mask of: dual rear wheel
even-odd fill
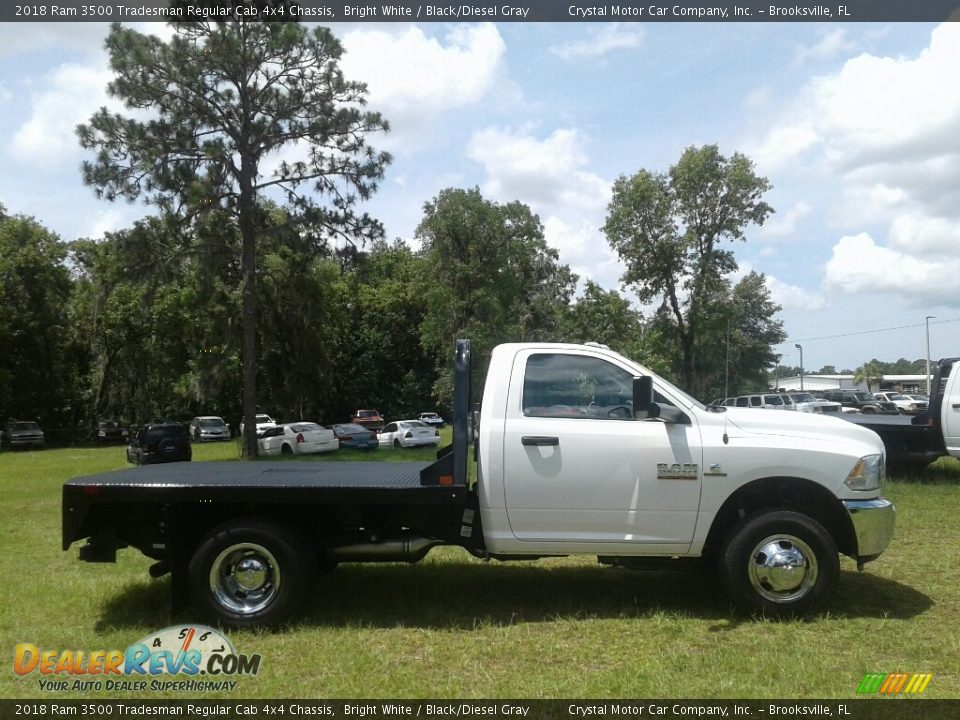
[[[214,530],[201,542],[189,563],[188,574],[191,593],[194,602],[200,609],[226,626],[240,627],[277,625],[289,619],[300,607],[304,601],[315,571],[315,555],[296,534],[277,524],[257,519],[232,521]]]

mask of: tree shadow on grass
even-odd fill
[[[751,620],[734,613],[715,573],[680,570],[633,571],[601,566],[557,566],[549,564],[485,564],[469,561],[461,564],[448,562],[413,565],[343,565],[331,573],[320,575],[296,622],[305,626],[449,629],[469,630],[481,626],[552,622],[556,620],[638,618],[667,615],[716,621],[710,629],[720,631]],[[931,598],[911,587],[870,574],[842,571],[837,593],[823,609],[823,614],[853,618],[911,619],[934,606]],[[134,585],[105,605],[97,628],[170,624],[168,579]],[[192,609],[178,616],[187,623],[198,617]]]

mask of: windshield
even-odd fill
[[[901,394],[894,393],[887,396],[887,399],[892,401],[901,400],[906,400],[910,399]]]
[[[403,428],[421,428],[426,427],[422,422],[418,420],[408,421],[398,423],[399,426]]]
[[[208,418],[200,420],[200,427],[205,428],[221,428],[225,426],[225,422],[220,418]]]
[[[793,394],[790,396],[793,400],[793,401],[798,403],[803,402],[812,402],[816,400],[811,394],[807,393],[800,393],[798,394]]]
[[[274,422],[270,416],[266,415],[256,415],[254,420],[258,423],[270,423]]]
[[[39,430],[39,425],[35,422],[18,422],[10,424],[9,428],[12,431],[24,431]]]
[[[371,417],[375,417],[380,414],[375,410],[360,410],[356,416],[366,418]]]

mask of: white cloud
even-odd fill
[[[865,232],[852,236],[845,236],[834,246],[832,256],[827,265],[824,286],[827,291],[834,290],[850,294],[869,293],[893,293],[903,298],[929,302],[941,302],[946,306],[959,307],[960,299],[955,290],[956,277],[960,277],[960,257],[943,258],[932,261],[922,260],[904,253],[877,245],[872,237]]]
[[[850,52],[854,46],[847,38],[846,29],[838,28],[825,33],[814,45],[803,45],[798,48],[795,58],[795,63],[799,65],[811,61],[820,61],[832,59],[842,54]]]
[[[771,275],[766,275],[766,285],[772,300],[788,311],[792,310],[811,311],[823,309],[826,305],[826,301],[823,295],[819,293],[812,293],[800,287],[782,281]]]
[[[812,212],[811,206],[802,200],[797,202],[786,211],[782,213],[777,213],[771,216],[760,229],[760,234],[765,237],[780,237],[792,235],[796,230],[798,223]]]
[[[809,122],[799,122],[774,128],[750,153],[758,166],[766,171],[776,171],[787,166],[799,156],[820,143],[822,138],[815,128]]]
[[[780,123],[771,129],[759,145],[757,156],[779,166],[816,147],[823,148],[823,158],[834,171],[845,172],[876,166],[884,167],[889,175],[891,166],[914,163],[960,152],[960,83],[956,83],[956,68],[960,66],[960,24],[946,23],[933,30],[929,46],[914,58],[884,57],[862,54],[847,61],[838,72],[814,79],[787,108]]]
[[[573,272],[580,276],[581,284],[588,278],[607,288],[618,286],[623,269],[615,252],[611,249],[602,232],[597,226],[585,220],[567,222],[555,216],[550,216],[543,220],[545,241],[559,252],[561,262],[568,264]]]
[[[340,63],[346,78],[366,82],[369,89],[369,107],[383,113],[398,132],[402,133],[430,121],[436,115],[447,110],[475,105],[493,91],[502,92],[504,85],[509,85],[505,78],[505,43],[494,24],[484,24],[457,26],[441,40],[427,36],[421,26],[411,24],[402,26],[402,31],[360,28],[346,33],[342,39],[346,51]]]
[[[550,52],[562,58],[569,60],[576,59],[601,57],[615,50],[632,49],[640,46],[645,36],[643,28],[621,23],[611,23],[596,26],[587,25],[586,38],[550,47]]]
[[[130,226],[143,215],[142,209],[126,206],[112,206],[108,209],[97,211],[88,221],[84,230],[80,232],[80,237],[101,238],[108,232],[114,232]]]
[[[518,130],[487,128],[474,134],[469,143],[467,151],[470,158],[485,168],[488,177],[483,188],[486,194],[503,201],[518,199],[538,209],[565,209],[567,215],[572,210],[595,216],[605,210],[611,196],[611,184],[595,174],[585,170],[588,158],[584,148],[585,142],[580,133],[571,129],[557,129],[545,138],[538,138],[529,130]]]
[[[960,220],[950,220],[943,218],[904,213],[895,218],[890,228],[889,243],[891,248],[933,261],[940,259],[960,259]]]
[[[109,104],[105,88],[113,75],[104,67],[85,66],[71,63],[62,65],[49,73],[29,101],[30,116],[14,134],[9,147],[11,154],[19,160],[33,164],[46,170],[62,169],[65,164],[75,164],[82,152],[74,132],[77,124],[88,120],[98,107]]]
[[[810,172],[818,171],[842,188],[828,214],[847,234],[834,245],[823,283],[825,289],[847,293],[890,292],[914,300],[944,298],[950,276],[960,270],[960,182],[960,84],[956,80],[960,59],[960,23],[945,23],[933,29],[928,46],[913,56],[881,56],[863,53],[844,62],[836,72],[813,79],[780,114],[780,122],[773,125],[757,145],[755,157],[765,171],[787,169],[800,160]],[[823,40],[821,51],[843,50],[844,36],[838,35]]]

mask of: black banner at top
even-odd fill
[[[608,2],[585,0],[480,0],[357,2],[342,0],[300,0],[284,3],[272,3],[253,0],[200,0],[172,2],[168,0],[36,0],[32,2],[5,2],[0,5],[0,22],[115,22],[233,20],[297,20],[327,23],[340,22],[726,22],[925,22],[960,21],[960,0],[739,0],[735,2],[702,0],[698,2],[670,0]]]

